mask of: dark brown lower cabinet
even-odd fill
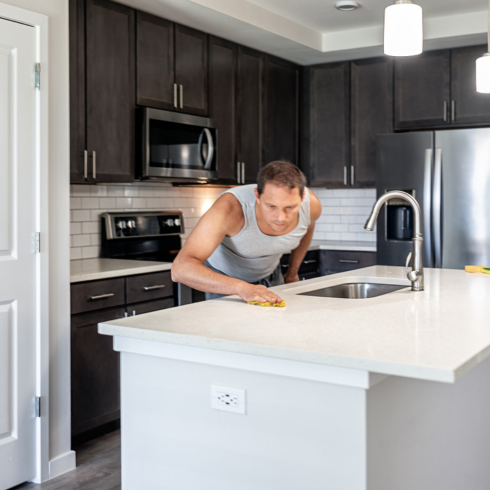
[[[169,271],[155,273],[77,283],[71,286],[71,305],[72,309],[71,324],[71,392],[72,436],[85,437],[87,432],[120,419],[120,380],[119,353],[113,350],[113,337],[98,334],[97,327],[99,323],[158,310],[174,307],[173,286]]]
[[[97,323],[125,317],[125,307],[120,307],[74,315],[71,319],[71,394],[72,426],[72,432],[73,436],[120,418],[119,385],[119,354],[113,350],[112,337],[98,334],[97,329]]]
[[[353,270],[374,265],[376,265],[376,252],[341,251],[336,251],[320,250],[320,264],[321,276],[326,275]]]
[[[304,258],[300,267],[298,273],[300,280],[305,280],[321,276],[320,275],[320,258],[318,250],[312,250],[308,251]],[[289,266],[289,262],[290,254],[284,254],[281,259],[281,267],[283,275],[287,272]]]

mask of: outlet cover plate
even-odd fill
[[[212,385],[211,388],[211,407],[218,410],[241,414],[246,414],[246,390],[242,389]]]

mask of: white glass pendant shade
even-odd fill
[[[490,53],[486,53],[486,54],[476,60],[476,88],[477,92],[482,93],[490,93]]]
[[[423,49],[423,21],[422,8],[418,5],[406,0],[399,0],[394,4],[385,8],[384,27],[384,54],[392,56],[414,56],[422,53]]]

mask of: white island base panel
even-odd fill
[[[114,337],[114,347],[121,355],[122,489],[209,490],[443,490],[488,490],[490,486],[490,357],[453,384],[373,374],[366,371],[188,347],[128,338]],[[246,389],[246,415],[211,409],[211,385]]]

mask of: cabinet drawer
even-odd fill
[[[170,308],[174,306],[174,300],[172,296],[171,298],[167,298],[133,304],[127,306],[127,312],[128,316],[132,316],[164,309]]]
[[[314,273],[317,275],[312,277],[317,277],[320,264],[319,253],[318,251],[308,251],[303,260],[301,264],[298,273],[300,277],[306,274]],[[281,259],[281,265],[282,273],[286,275],[289,265],[290,254],[284,254]]]
[[[132,276],[126,277],[126,300],[127,304],[141,302],[154,299],[168,297],[173,295],[173,284],[171,280],[171,276],[169,271],[156,273]]]
[[[370,266],[376,264],[376,254],[373,252],[361,252],[339,251],[322,251],[322,273],[326,274],[334,272],[342,272]]]
[[[71,284],[71,314],[75,314],[85,312],[122,305],[125,303],[124,290],[124,278],[111,279]]]

